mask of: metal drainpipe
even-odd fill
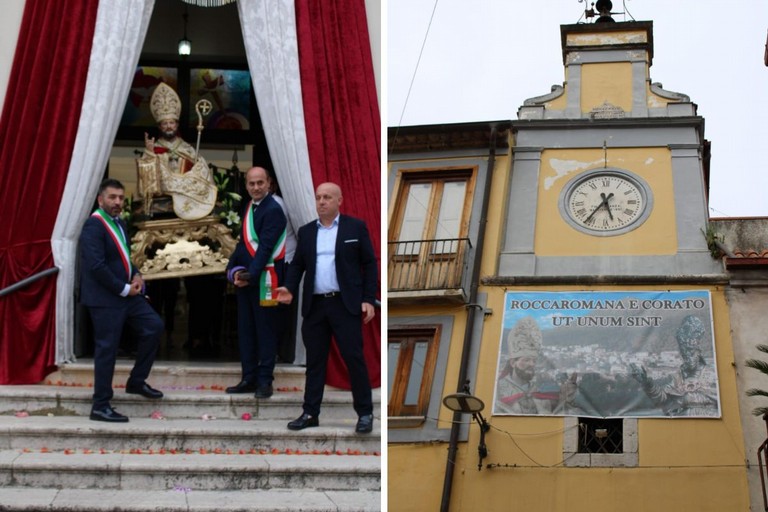
[[[457,385],[457,392],[463,391],[466,383],[472,342],[472,334],[477,305],[476,304],[478,285],[485,236],[489,198],[495,161],[496,147],[496,139],[497,125],[492,125],[489,147],[489,159],[487,169],[487,174],[478,233],[478,239],[474,258],[470,284],[470,293],[461,360]],[[451,429],[440,512],[448,512],[450,503],[453,476],[454,472],[460,426],[461,413],[455,412],[453,416],[453,423]]]

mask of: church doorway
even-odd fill
[[[138,162],[145,150],[145,138],[160,139],[160,122],[151,111],[149,103],[153,90],[161,82],[171,86],[178,95],[182,106],[178,122],[178,136],[195,148],[199,156],[204,157],[213,174],[218,191],[216,205],[208,217],[227,219],[225,215],[239,212],[241,204],[235,200],[222,205],[223,197],[231,192],[246,196],[241,175],[254,164],[273,169],[251,82],[237,7],[233,1],[217,7],[201,7],[179,0],[171,0],[155,4],[130,93],[123,110],[123,116],[104,175],[123,182],[133,213],[144,198],[139,185]],[[164,320],[166,328],[156,361],[238,362],[236,298],[222,271],[214,273],[205,272],[166,276],[155,275],[147,278],[149,300]],[[88,312],[79,308],[77,314],[78,333],[75,352],[78,357],[92,357],[93,349]],[[295,343],[295,312],[286,306],[286,340],[281,341],[280,362],[292,362]],[[168,197],[155,200],[155,206],[166,207],[166,212],[143,211],[132,220],[137,224],[146,221],[175,218]],[[213,107],[201,133],[197,128],[196,104],[200,99],[209,101]],[[130,332],[125,332],[119,357],[131,357],[133,346]],[[185,55],[180,54],[181,39],[191,42],[191,51]],[[129,222],[133,237],[137,227]],[[233,228],[232,239],[236,238],[237,230]],[[220,186],[224,179],[229,181],[228,185]]]

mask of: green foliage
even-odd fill
[[[242,197],[234,191],[234,184],[233,173],[237,172],[236,168],[230,169],[214,168],[214,179],[217,189],[217,200],[215,212],[218,215],[231,231],[233,238],[237,238],[240,230],[241,219],[238,211]]]
[[[763,361],[754,359],[750,359],[745,362],[747,367],[754,368],[763,373],[768,374],[768,362]]]
[[[747,367],[755,369],[768,376],[768,362],[757,359],[749,359],[744,362]],[[768,391],[756,388],[752,388],[746,391],[747,396],[754,397],[763,397],[768,398]],[[756,416],[760,416],[768,414],[768,406],[763,406],[753,409],[753,414]],[[768,353],[768,345],[756,345],[757,350],[764,353]]]
[[[708,248],[713,259],[720,259],[724,254],[718,245],[724,241],[724,236],[716,231],[715,230],[712,224],[708,224],[705,229],[701,230],[707,243]]]
[[[752,389],[747,390],[746,394],[749,396],[759,396],[768,397],[768,392],[756,388],[752,388]]]

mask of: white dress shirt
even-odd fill
[[[338,214],[329,227],[323,226],[318,219],[317,224],[318,228],[316,245],[317,251],[316,268],[314,284],[314,294],[322,294],[336,292],[340,291],[336,270],[335,261],[335,251],[339,220]]]

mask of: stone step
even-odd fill
[[[287,429],[287,423],[302,412],[304,368],[287,366],[276,368],[275,394],[269,399],[255,399],[252,394],[228,395],[222,389],[239,381],[239,364],[220,363],[179,365],[156,365],[148,382],[166,394],[161,400],[151,400],[123,392],[131,363],[119,364],[112,406],[130,417],[130,422],[115,424],[89,421],[92,396],[92,362],[64,366],[44,384],[23,386],[0,386],[0,510],[106,511],[111,510],[216,511],[255,510],[276,511],[301,510],[334,511],[381,510],[381,389],[374,390],[375,421],[373,433],[360,435],[353,431],[357,419],[349,391],[326,387],[319,427],[296,432]]]
[[[185,419],[167,419],[133,418],[127,423],[108,423],[91,421],[84,417],[28,417],[0,416],[0,450],[20,450],[26,453],[67,452],[80,454],[109,452],[172,453],[249,454],[298,453],[321,455],[377,455],[381,453],[380,422],[374,421],[374,431],[368,435],[354,433],[355,419],[342,420],[321,418],[321,426],[298,431],[288,430],[285,420]]]
[[[255,399],[252,394],[227,394],[220,390],[179,390],[152,384],[166,394],[161,400],[150,400],[137,395],[126,394],[123,389],[116,388],[111,404],[115,409],[131,418],[147,418],[157,411],[167,418],[200,418],[204,415],[230,419],[241,418],[244,413],[249,413],[254,419],[275,419],[290,420],[299,416],[302,411],[303,391],[277,389],[270,399]],[[20,385],[16,386],[0,386],[0,415],[12,415],[23,410],[33,415],[76,416],[89,416],[93,392],[91,388],[56,385]],[[350,392],[326,388],[321,411],[321,419],[356,419]],[[380,388],[373,390],[375,416],[380,417]]]
[[[16,450],[1,450],[0,455],[0,487],[62,488],[66,489],[169,490],[197,491],[204,490],[285,489],[340,490],[380,490],[381,457],[369,455],[257,455],[199,454],[142,454],[113,452],[109,453],[71,454],[64,452],[27,452]]]
[[[172,490],[113,490],[5,487],[0,489],[0,510],[38,512],[42,510],[54,512],[111,512],[115,510],[141,512],[147,511],[168,512],[284,512],[288,510],[298,510],[310,512],[338,512],[381,511],[381,493],[377,491],[362,490],[342,491],[322,491],[299,489],[245,490],[235,492],[176,489]]]
[[[162,387],[168,389],[218,389],[222,390],[239,382],[241,377],[241,365],[235,362],[221,362],[209,363],[197,361],[191,362],[159,362],[154,363],[148,382],[154,387]],[[58,370],[45,378],[42,384],[78,386],[88,387],[93,385],[93,359],[82,359],[75,363],[62,364]],[[279,363],[275,368],[273,387],[304,389],[305,367]],[[114,386],[124,386],[134,363],[129,359],[119,360],[116,365],[113,381]]]

